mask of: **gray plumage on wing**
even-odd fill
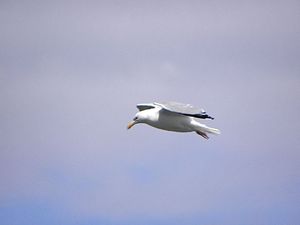
[[[180,102],[167,101],[169,102],[164,102],[160,103],[156,102],[152,103],[140,104],[137,105],[137,108],[141,111],[149,109],[154,108],[157,106],[161,107],[163,109],[171,112],[176,113],[187,116],[204,119],[215,119],[206,113],[204,109],[198,108],[189,104],[179,103]]]

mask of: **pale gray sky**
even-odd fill
[[[253,225],[294,224],[299,221],[300,157],[299,151],[300,127],[297,117],[300,113],[299,68],[300,44],[299,13],[300,5],[298,1],[77,1],[72,2],[64,1],[1,1],[0,6],[0,138],[0,208],[0,216],[6,224],[30,225],[35,224],[198,224]],[[135,104],[162,100],[174,100],[193,104],[204,108],[216,119],[208,124],[221,130],[222,134],[205,141],[195,134],[181,134],[162,131],[140,125],[127,132],[126,126],[136,112]]]

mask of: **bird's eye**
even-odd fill
[[[133,118],[134,121],[138,119],[137,115],[136,117]]]

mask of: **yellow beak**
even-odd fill
[[[128,124],[127,129],[129,129],[134,126],[136,122],[134,121],[132,121]]]

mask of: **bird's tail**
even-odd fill
[[[208,127],[205,128],[206,132],[214,134],[220,134],[221,133],[219,129]]]
[[[209,127],[205,125],[198,122],[199,121],[192,120],[191,123],[194,126],[195,130],[195,131],[199,131],[201,134],[201,132],[214,134],[219,134],[221,133],[219,129]]]
[[[200,129],[200,131],[209,133],[214,134],[219,134],[221,133],[219,129],[209,127],[203,124],[198,124],[198,125]]]

